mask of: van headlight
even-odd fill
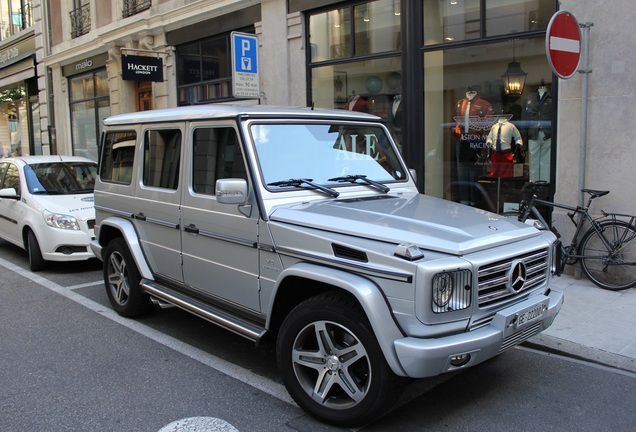
[[[55,228],[73,230],[80,230],[80,228],[77,220],[75,217],[68,215],[53,213],[46,210],[42,214],[47,225]]]
[[[440,313],[454,311],[464,309],[469,307],[471,302],[471,285],[472,273],[468,270],[458,270],[456,271],[444,272],[436,274],[433,278],[432,283],[432,310],[436,313]]]

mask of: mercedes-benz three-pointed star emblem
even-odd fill
[[[523,289],[527,278],[527,269],[525,263],[522,261],[516,261],[512,263],[511,270],[509,274],[509,288],[514,292],[518,292]]]

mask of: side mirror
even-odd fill
[[[411,168],[409,168],[409,172],[414,182],[417,184],[417,173],[415,169]]]
[[[215,195],[219,203],[228,204],[238,204],[240,205],[245,203],[247,199],[248,189],[246,180],[239,178],[228,178],[224,179],[220,179],[216,181],[215,190]]]
[[[16,199],[20,199],[15,188],[2,188],[4,189],[0,189],[0,198]]]

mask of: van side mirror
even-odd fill
[[[247,199],[248,189],[246,180],[241,178],[228,178],[224,179],[220,179],[216,181],[215,190],[215,195],[219,203],[228,204],[238,204],[240,205],[245,203]]]
[[[0,189],[0,198],[16,199],[16,200],[20,198],[17,193],[16,189],[14,188],[2,188],[4,189]]]

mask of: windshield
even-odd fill
[[[55,162],[53,163],[43,163],[27,165],[24,170],[28,189],[31,194],[68,194],[93,193],[96,176],[96,164],[83,162]]]
[[[360,177],[376,182],[388,182],[406,179],[405,170],[389,141],[384,129],[380,127],[356,124],[300,124],[296,123],[276,124],[252,124],[250,129],[255,145],[265,184],[279,183],[271,186],[286,187],[291,185],[288,180],[295,179],[309,180],[316,184],[329,184],[333,186],[351,184],[354,182],[343,181],[342,177],[349,176]]]

